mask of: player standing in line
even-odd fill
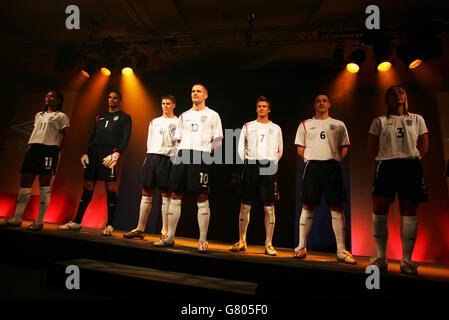
[[[342,205],[346,198],[346,194],[342,176],[340,162],[347,154],[350,143],[348,133],[345,125],[342,121],[334,119],[329,116],[330,103],[328,93],[319,92],[316,97],[314,103],[315,117],[300,123],[297,132],[295,142],[299,154],[306,162],[304,169],[302,187],[300,198],[303,204],[300,220],[299,233],[299,245],[295,248],[294,257],[301,259],[306,257],[307,253],[306,245],[309,232],[311,228],[314,211],[321,202],[321,196],[324,192],[326,203],[330,208],[332,219],[332,225],[337,245],[337,260],[345,263],[356,264],[354,257],[346,250],[345,239],[346,223]]]
[[[121,99],[122,101],[121,93],[117,91],[111,91],[108,96],[108,112],[100,116],[97,116],[95,126],[87,145],[85,153],[81,158],[81,164],[86,169],[84,172],[84,182],[83,191],[75,220],[58,227],[59,230],[80,230],[83,217],[86,210],[92,198],[96,182],[100,180],[105,182],[107,197],[108,220],[102,235],[111,236],[113,229],[112,224],[116,206],[117,198],[117,186],[116,182],[118,167],[117,163],[119,158],[125,150],[128,144],[130,138],[132,123],[131,117],[120,109]]]
[[[127,239],[137,238],[144,239],[144,232],[148,217],[151,210],[153,193],[156,186],[160,190],[162,197],[162,204],[161,209],[162,223],[161,238],[166,237],[167,229],[167,213],[170,200],[171,192],[168,188],[168,181],[172,165],[170,157],[171,153],[177,142],[174,136],[175,132],[179,125],[179,118],[176,117],[173,112],[177,102],[172,94],[161,97],[161,106],[163,115],[152,120],[149,125],[147,143],[147,153],[144,161],[142,174],[143,180],[143,184],[142,197],[140,205],[138,226],[130,232],[123,235]]]
[[[35,115],[34,126],[32,133],[28,142],[29,146],[27,150],[21,167],[20,188],[16,204],[14,216],[0,223],[0,226],[8,226],[17,227],[21,226],[23,214],[31,196],[31,188],[37,174],[39,176],[40,196],[38,217],[32,224],[28,226],[28,230],[37,231],[43,229],[43,219],[49,204],[51,196],[50,186],[52,178],[56,171],[59,154],[63,141],[66,136],[66,130],[69,126],[69,118],[62,112],[63,96],[58,90],[52,90],[47,93],[44,102],[45,105],[43,110]]]
[[[169,187],[173,191],[168,211],[168,215],[167,224],[168,228],[167,237],[163,237],[159,242],[154,243],[155,246],[173,246],[177,224],[180,218],[182,197],[183,193],[188,192],[194,193],[197,203],[198,209],[197,216],[199,228],[199,238],[198,251],[202,252],[206,252],[208,248],[207,235],[210,217],[210,210],[208,198],[209,186],[209,169],[210,165],[203,159],[211,159],[211,152],[221,144],[223,134],[221,120],[217,112],[212,110],[206,106],[205,102],[208,97],[208,89],[202,84],[196,84],[192,87],[191,96],[193,105],[191,109],[181,114],[180,118],[181,122],[179,128],[176,132],[175,136],[180,142],[178,148],[180,150],[171,171],[169,181]]]
[[[257,120],[252,121],[244,125],[241,132],[238,147],[238,151],[240,158],[244,161],[244,165],[240,187],[240,196],[242,200],[239,217],[239,242],[235,243],[230,249],[230,251],[245,251],[247,247],[246,234],[250,218],[250,212],[253,201],[259,200],[263,201],[265,214],[265,228],[266,232],[265,249],[265,254],[275,256],[277,253],[272,244],[272,240],[275,222],[275,213],[274,204],[276,199],[275,195],[276,191],[276,178],[277,166],[283,152],[283,147],[282,132],[280,127],[269,120],[269,114],[271,111],[271,103],[266,97],[262,96],[257,99],[256,104]]]
[[[391,87],[386,91],[385,100],[387,107],[387,115],[376,118],[372,121],[368,137],[368,145],[370,154],[377,161],[372,194],[373,204],[372,227],[377,253],[377,257],[370,263],[379,267],[380,271],[387,271],[388,266],[386,256],[388,233],[387,217],[390,205],[394,200],[396,192],[398,193],[401,222],[401,234],[403,253],[400,269],[403,274],[417,275],[417,265],[411,259],[417,235],[417,210],[419,202],[428,200],[427,190],[424,184],[423,172],[420,160],[428,151],[428,131],[423,117],[419,115],[408,112],[407,94],[404,86],[396,85]]]

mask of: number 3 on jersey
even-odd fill
[[[404,133],[403,128],[399,127],[398,129],[397,127],[398,132],[397,137],[400,138],[404,137]]]

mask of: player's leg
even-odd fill
[[[116,181],[107,181],[106,180],[105,185],[107,196],[107,210],[108,218],[105,229],[103,231],[103,235],[107,236],[111,236],[114,229],[113,226],[113,221],[117,204],[117,185]]]
[[[46,212],[48,208],[51,197],[51,190],[50,186],[52,177],[51,175],[39,175],[40,197],[39,206],[39,210],[37,219],[32,224],[28,226],[28,230],[37,231],[43,229],[43,219]]]
[[[418,202],[413,200],[405,199],[400,199],[400,204],[399,202],[401,217],[401,236],[403,251],[402,259],[401,264],[401,272],[406,274],[417,275],[417,265],[412,262],[412,255],[416,241],[418,224],[417,223],[417,214]]]
[[[313,218],[316,207],[321,203],[321,196],[324,189],[323,182],[322,180],[328,177],[323,176],[322,168],[320,167],[320,163],[313,161],[309,161],[304,168],[302,185],[301,186],[300,199],[303,204],[299,222],[299,241],[298,245],[295,249],[293,257],[302,259],[306,257],[307,253],[307,242],[310,231],[312,227]]]
[[[28,205],[31,195],[31,188],[34,181],[36,174],[22,173],[20,177],[20,187],[16,202],[15,210],[13,216],[0,223],[0,227],[6,227],[8,226],[17,227],[21,226],[22,221],[22,217],[27,205]]]
[[[206,252],[208,248],[207,236],[210,218],[210,210],[208,196],[208,192],[201,192],[196,194],[197,208],[198,206],[197,217],[198,223],[200,236],[199,237],[199,243],[198,250],[201,252]]]
[[[314,213],[316,209],[316,206],[312,204],[303,203],[303,205],[299,222],[299,242],[297,247],[295,248],[294,257],[301,259],[306,257],[307,253],[307,248],[306,250],[308,237],[312,226],[313,218]]]
[[[148,218],[152,207],[152,203],[154,191],[153,189],[144,187],[142,190],[142,195],[139,208],[139,214],[138,223],[137,227],[129,232],[124,234],[123,237],[129,239],[137,238],[144,239],[144,233]]]
[[[374,196],[373,194],[372,200],[373,204],[372,225],[372,230],[375,244],[376,248],[377,256],[371,263],[372,264],[378,266],[381,271],[387,271],[388,266],[387,263],[386,254],[388,235],[388,215],[389,209],[393,199],[389,197]]]
[[[242,200],[240,208],[239,219],[239,241],[233,245],[230,249],[230,251],[246,251],[247,247],[247,243],[246,238],[247,228],[249,224],[250,218],[250,213],[252,205],[252,201],[250,200]]]
[[[330,207],[331,214],[332,220],[332,226],[336,240],[337,248],[337,258],[339,261],[351,264],[355,264],[357,262],[350,252],[346,250],[346,246],[345,242],[346,238],[346,223],[343,208],[342,210],[342,205],[335,205]]]
[[[96,181],[92,181],[84,180],[83,185],[83,191],[78,207],[76,216],[74,220],[70,221],[65,224],[58,227],[58,230],[81,230],[81,223],[85,212],[89,204],[92,199],[93,194],[96,183]]]
[[[162,225],[161,230],[161,236],[165,237],[168,231],[168,209],[170,204],[171,198],[171,191],[167,189],[163,188],[160,188],[161,195],[162,199],[161,210]]]
[[[169,202],[167,207],[167,232],[166,237],[161,237],[161,239],[153,244],[155,246],[165,247],[166,246],[173,246],[175,241],[175,237],[176,229],[181,213],[182,196],[185,191],[186,183],[186,165],[182,163],[174,164],[170,171],[170,175],[168,181],[168,185],[169,189],[173,191]]]
[[[178,193],[172,192],[171,199],[168,206],[167,213],[167,233],[165,237],[161,237],[161,239],[153,244],[154,246],[161,247],[166,247],[173,246],[175,241],[176,228],[180,218],[181,212],[182,197],[183,193]]]
[[[274,201],[264,201],[265,223],[266,236],[265,245],[265,253],[271,256],[275,256],[277,253],[273,246],[272,245],[272,239],[274,230],[275,222],[275,214]]]

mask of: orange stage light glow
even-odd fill
[[[351,73],[357,73],[360,69],[360,67],[355,63],[348,63],[346,67],[346,70],[350,72]]]
[[[415,60],[408,65],[409,69],[414,69],[421,65],[422,61],[423,60],[417,59]]]
[[[90,78],[90,76],[88,72],[84,70],[79,71],[81,72],[81,74],[87,78]]]
[[[100,70],[103,75],[105,76],[109,76],[111,75],[111,71],[107,68],[106,67],[102,67]]]
[[[391,66],[392,66],[391,62],[385,61],[381,63],[377,66],[377,70],[380,72],[385,72],[389,70],[390,70]]]
[[[127,76],[129,76],[133,74],[133,69],[129,67],[125,67],[127,68],[123,68],[122,71],[122,75]]]

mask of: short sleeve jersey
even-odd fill
[[[178,147],[180,150],[185,149],[206,152],[211,152],[212,148],[212,141],[219,139],[222,139],[223,135],[221,120],[218,113],[207,107],[199,111],[192,110],[193,108],[180,115],[181,123],[175,133],[175,138],[181,141]]]
[[[295,145],[301,146],[305,147],[304,154],[305,161],[314,160],[341,160],[340,152],[339,148],[351,145],[350,144],[349,137],[347,129],[345,125],[342,121],[329,117],[328,119],[320,120],[313,118],[301,122],[297,130],[295,141]]]
[[[169,156],[172,149],[176,144],[177,140],[175,138],[175,132],[178,127],[180,123],[180,119],[177,117],[169,118],[165,118],[162,116],[152,120],[149,125],[147,143],[147,153],[161,154],[164,155]]]
[[[52,112],[51,113],[42,111],[35,114],[34,127],[30,138],[28,144],[42,144],[52,146],[58,146],[59,148],[62,139],[61,130],[69,126],[69,119],[67,115],[60,111]]]
[[[282,132],[280,127],[272,122],[262,123],[255,120],[244,125],[241,132],[239,140],[238,149],[239,155],[242,160],[269,160],[277,163],[282,156],[283,150],[283,145]]]
[[[419,136],[428,133],[428,131],[423,117],[417,114],[409,113],[406,115],[399,116],[391,115],[387,118],[387,116],[381,116],[373,119],[368,133],[379,137],[379,150],[375,160],[387,160],[401,158],[411,158],[420,157],[419,151],[417,148],[417,141]]]

